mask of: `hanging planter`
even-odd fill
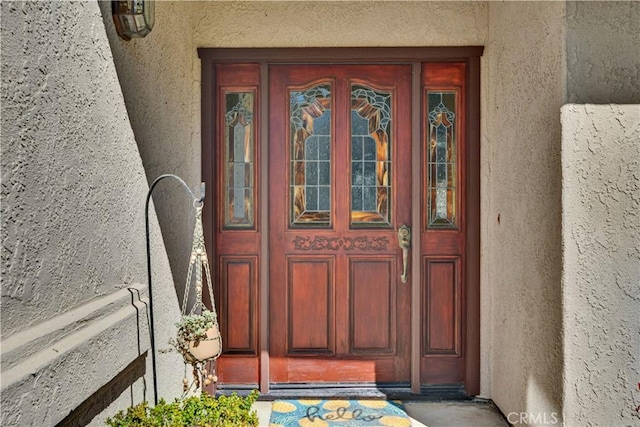
[[[215,314],[207,310],[197,315],[184,315],[176,325],[178,329],[176,340],[176,346],[182,355],[187,363],[191,364],[217,358],[220,354],[222,349],[219,331],[216,324]]]
[[[208,373],[205,367],[207,362],[215,360],[222,353],[222,341],[217,320],[211,276],[204,241],[202,222],[202,215],[203,203],[199,202],[195,207],[196,213],[192,247],[183,300],[181,320],[176,324],[177,330],[176,338],[173,343],[177,350],[182,354],[185,364],[193,366],[194,384],[196,389],[210,384],[217,381],[217,377],[214,372]],[[204,303],[203,296],[203,269],[209,298],[209,307]],[[190,292],[191,288],[195,288],[195,301],[188,311]],[[190,389],[189,381],[185,375],[183,388],[186,393]]]

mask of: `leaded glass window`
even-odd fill
[[[456,126],[456,92],[441,92],[429,91],[427,95],[428,127],[428,162],[427,183],[427,224],[429,228],[456,228],[456,222]]]
[[[291,198],[290,225],[330,226],[331,222],[331,88],[329,84],[320,84],[304,90],[293,90],[289,91],[290,107],[291,153]]]
[[[391,126],[392,96],[390,92],[379,91],[360,85],[352,85],[351,92],[351,225],[357,226],[368,225],[378,225],[387,226],[391,225],[390,201],[391,197]]]
[[[225,94],[225,153],[226,167],[225,180],[226,202],[227,206],[224,219],[226,228],[254,228],[254,164],[255,139],[253,126],[254,108],[254,92],[242,92],[234,93],[230,92]]]

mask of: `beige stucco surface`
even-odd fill
[[[567,103],[610,103],[627,104],[640,103],[640,1],[569,1],[566,7],[567,95]]]
[[[563,223],[563,265],[562,291],[565,306],[570,308],[563,317],[565,357],[564,386],[564,418],[568,426],[603,425],[637,425],[639,420],[636,408],[640,403],[640,327],[638,312],[640,305],[640,105],[568,105],[562,108]]]
[[[193,189],[198,189],[201,180],[200,167],[200,129],[199,76],[200,70],[196,50],[192,43],[191,2],[163,2],[156,3],[155,28],[147,37],[126,42],[118,37],[114,28],[110,2],[100,2],[100,7],[129,117],[138,147],[148,182],[152,183],[160,175],[170,173],[178,175]],[[175,280],[176,294],[180,300],[183,296],[194,221],[188,194],[176,183],[165,179],[154,191],[154,199],[164,240]],[[207,192],[211,195],[214,188],[209,188]]]
[[[2,409],[0,425],[55,425],[81,404],[88,410],[74,414],[75,425],[92,420],[97,424],[111,411],[128,406],[132,399],[153,398],[148,357],[143,356],[149,347],[147,315],[144,201],[148,187],[124,104],[98,5],[94,2],[2,2],[2,138],[2,294],[1,305]],[[167,347],[169,327],[179,313],[170,271],[156,219],[152,216],[152,234],[155,277],[154,300],[159,307],[156,318],[160,347]],[[168,398],[180,393],[181,362],[174,353],[159,356],[160,371],[164,381],[161,390]],[[112,402],[110,410],[102,412]]]
[[[626,412],[632,394],[623,395],[620,386],[638,376],[638,332],[623,314],[638,303],[638,289],[632,286],[638,243],[629,224],[637,213],[638,174],[630,173],[634,160],[623,153],[637,149],[637,136],[630,123],[634,111],[626,107],[564,107],[565,133],[561,133],[560,108],[568,99],[609,102],[638,94],[638,60],[624,56],[634,45],[634,20],[622,16],[623,29],[615,27],[620,13],[638,14],[638,7],[624,2],[609,8],[601,2],[588,5],[559,2],[180,2],[158,1],[155,28],[145,39],[123,42],[114,32],[109,2],[2,2],[2,425],[55,424],[84,401],[96,412],[95,425],[107,415],[145,397],[140,366],[147,371],[146,399],[152,399],[149,360],[136,358],[149,347],[144,316],[146,302],[143,227],[143,203],[148,181],[163,173],[177,173],[195,188],[200,180],[200,64],[197,47],[486,46],[481,65],[481,396],[493,399],[505,414],[535,415],[538,424],[564,415],[567,425],[584,425],[592,415],[605,425],[628,420],[609,408],[596,414],[602,404],[616,398],[614,408]],[[192,227],[188,198],[177,185],[166,181],[158,186],[155,195],[162,237],[154,217],[154,302],[160,306],[156,340],[160,349],[160,394],[168,398],[178,392],[182,364],[175,354],[164,353],[176,317]],[[620,141],[606,162],[594,153],[612,140]],[[615,114],[623,114],[624,120],[613,122]]]
[[[560,149],[561,132],[559,110],[563,103],[564,77],[563,28],[564,4],[557,2],[494,2],[489,4],[489,35],[484,53],[482,73],[483,92],[482,147],[482,274],[481,291],[485,302],[482,313],[483,382],[489,382],[489,389],[483,388],[504,413],[546,414],[547,420],[561,413],[562,389],[562,354],[561,339],[562,311],[560,287],[561,269],[561,184]]]
[[[458,46],[482,44],[485,39],[487,4],[483,2],[412,1],[408,2],[380,1],[252,1],[247,2],[227,1],[193,2],[191,12],[194,18],[194,44],[198,47],[318,47],[381,46]]]

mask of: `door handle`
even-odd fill
[[[408,275],[407,267],[408,261],[408,252],[410,247],[411,237],[411,231],[409,227],[404,224],[402,224],[398,231],[398,243],[403,253],[403,271],[401,277],[402,283],[406,283]]]

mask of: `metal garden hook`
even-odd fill
[[[152,280],[151,261],[150,239],[149,226],[149,205],[152,193],[156,185],[165,178],[172,178],[180,182],[184,188],[188,191],[193,200],[193,205],[196,209],[198,205],[202,206],[205,198],[205,183],[201,181],[200,188],[200,197],[197,197],[184,180],[173,174],[163,174],[156,178],[151,185],[147,194],[145,206],[146,247],[147,253],[147,269],[148,281],[149,303],[150,329],[150,338],[152,362],[152,370],[154,393],[154,404],[157,405],[158,401],[157,378],[157,370],[155,352],[154,323],[153,310]]]

